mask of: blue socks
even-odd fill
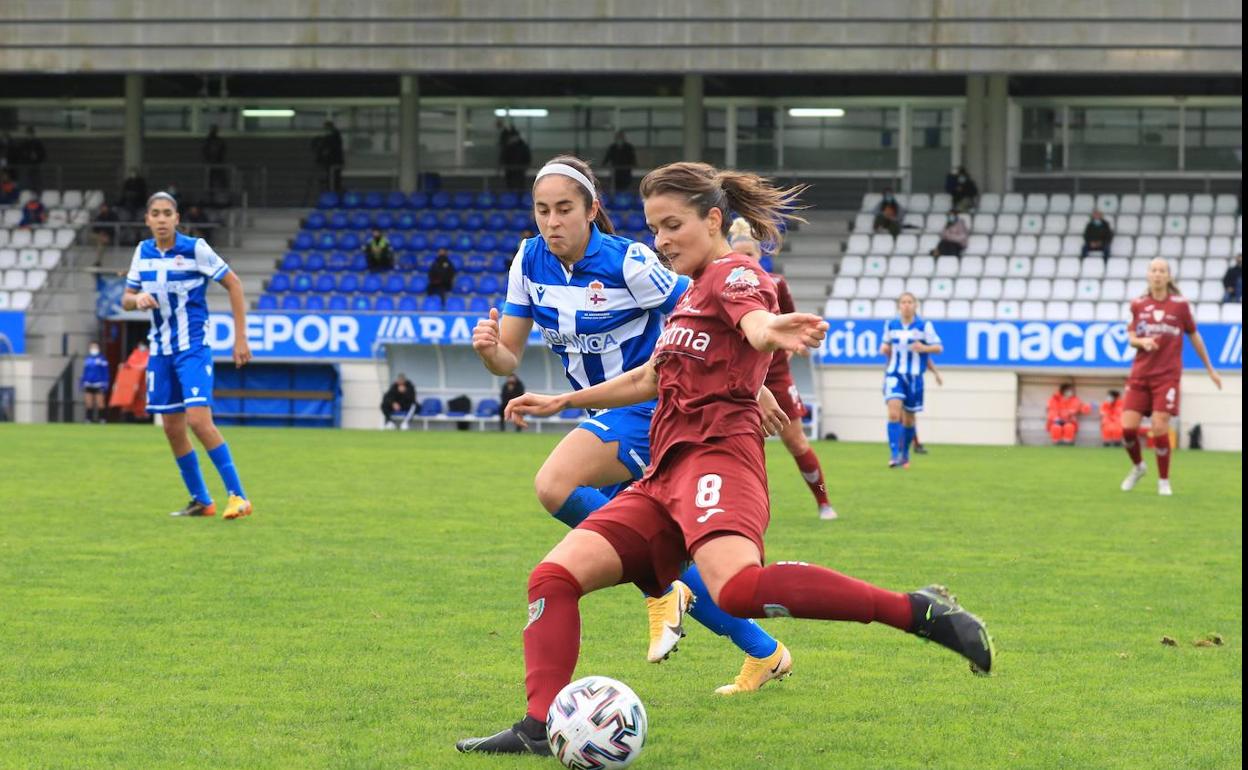
[[[570,528],[575,528],[594,511],[604,506],[610,499],[597,489],[586,486],[576,488],[565,501],[558,511],[553,514],[555,518],[562,522]]]
[[[185,485],[192,498],[205,505],[212,504],[212,499],[207,488],[199,466],[197,455],[193,449],[186,454],[175,459]]]
[[[227,444],[223,443],[207,453],[214,464],[226,488],[228,495],[235,495],[246,498]]]
[[[752,620],[739,618],[728,614],[714,604],[696,566],[690,566],[679,578],[688,585],[697,598],[689,612],[693,618],[717,635],[729,637],[746,654],[756,658],[765,658],[775,653],[778,647],[778,642]]]
[[[916,428],[913,426],[903,426],[903,438],[902,455],[903,459],[908,460],[916,433]]]
[[[901,454],[901,443],[903,439],[904,428],[901,422],[893,422],[891,421],[887,423],[887,432],[891,458],[898,458]]]
[[[691,566],[679,577],[692,591],[696,598],[689,615],[717,635],[729,637],[738,647],[749,655],[758,658],[765,658],[775,653],[779,643],[752,620],[738,618],[730,615],[715,605],[696,566]],[[608,502],[608,497],[593,487],[582,486],[575,489],[553,516],[573,529],[590,514]]]

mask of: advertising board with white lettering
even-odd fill
[[[1120,322],[991,321],[932,321],[942,341],[944,351],[933,357],[940,365],[1002,368],[1101,369],[1129,368],[1136,351],[1129,345],[1126,324]],[[830,319],[827,337],[814,358],[823,365],[885,365],[879,351],[884,322],[880,319]],[[1242,369],[1242,324],[1200,324],[1199,330],[1215,367],[1219,369]],[[1203,369],[1190,340],[1184,343],[1183,366],[1187,369]]]
[[[21,311],[10,311],[0,310],[0,355],[11,354],[21,354],[25,352],[25,313]]]

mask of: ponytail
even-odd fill
[[[570,166],[585,176],[594,187],[594,192],[592,196],[581,184],[577,183],[576,187],[581,195],[587,209],[592,208],[596,199],[598,204],[598,210],[593,221],[600,231],[606,234],[615,234],[615,230],[602,197],[597,178],[591,168],[589,162],[571,155],[555,156],[547,161],[545,165],[557,163]]]

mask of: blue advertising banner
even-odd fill
[[[21,311],[0,311],[0,355],[25,353],[25,314]]]
[[[945,349],[934,359],[941,365],[1003,368],[1108,369],[1129,367],[1136,351],[1129,346],[1125,322],[1112,322],[932,321]],[[826,365],[884,365],[885,361],[878,353],[884,320],[827,319],[830,325],[827,338],[815,357],[817,362]],[[1200,324],[1199,329],[1215,367],[1219,369],[1242,369],[1242,324]],[[1200,369],[1204,368],[1189,341],[1184,343],[1184,368]]]

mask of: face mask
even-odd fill
[[[968,179],[964,176],[959,176],[958,178],[958,182],[961,183],[965,183]]]
[[[98,355],[100,351],[98,347],[93,346],[89,348],[89,354],[93,356]]]
[[[958,218],[954,216],[949,216],[951,217],[947,217],[947,224],[951,224],[955,223],[958,219]]]
[[[1095,224],[1100,224],[1102,220],[1098,217],[1094,217],[1091,221]]]

